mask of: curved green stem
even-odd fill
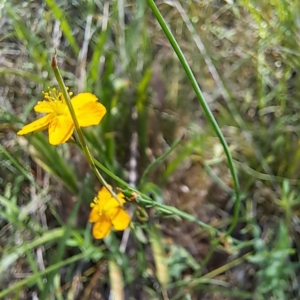
[[[65,100],[73,120],[76,131],[76,137],[80,142],[83,151],[93,171],[100,182],[111,194],[118,202],[121,207],[123,207],[123,205],[119,198],[118,198],[116,194],[108,185],[96,167],[94,163],[93,159],[86,142],[81,129],[78,122],[74,109],[71,102],[70,97],[63,80],[59,70],[57,66],[56,54],[55,54],[52,59],[52,68],[58,83],[61,91]]]
[[[176,140],[175,141],[171,146],[169,149],[156,159],[150,164],[148,166],[143,173],[140,180],[139,187],[142,187],[144,183],[145,178],[147,177],[150,171],[154,168],[160,163],[164,161],[177,147],[180,144],[184,137],[184,134],[182,137]]]
[[[163,213],[171,215],[175,215],[194,223],[207,230],[211,234],[217,234],[224,235],[224,233],[210,225],[207,224],[199,220],[195,217],[174,207],[159,203],[155,201],[150,197],[139,191],[131,186],[126,182],[117,176],[108,169],[97,160],[94,157],[93,160],[96,166],[113,179],[121,185],[125,187],[129,190],[138,194],[139,195],[136,199],[137,203],[141,203],[145,206],[155,207],[155,208]],[[232,238],[232,242],[233,241],[238,244],[242,242]]]
[[[176,40],[157,7],[154,0],[148,0],[148,3],[152,11],[173,48],[179,59],[192,86],[203,109],[207,117],[220,141],[224,149],[227,159],[229,168],[233,179],[234,184],[235,198],[236,196],[235,203],[233,221],[230,227],[227,232],[227,235],[231,233],[235,227],[238,221],[239,212],[240,206],[240,191],[238,179],[237,174],[234,167],[233,160],[226,141],[221,131],[219,126],[214,117],[208,105],[205,100],[201,90],[189,65],[181,49]]]

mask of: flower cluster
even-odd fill
[[[101,239],[106,237],[110,232],[113,226],[115,230],[119,231],[123,230],[127,228],[130,222],[130,218],[126,211],[122,208],[118,202],[105,187],[101,187],[103,188],[98,192],[98,196],[94,198],[94,202],[90,205],[92,209],[90,214],[89,221],[94,224],[93,227],[93,236],[97,239]],[[116,194],[119,200],[123,203],[125,203],[124,195],[121,193]]]
[[[67,142],[73,134],[75,126],[65,100],[61,92],[58,92],[55,88],[51,89],[49,87],[49,92],[44,93],[45,100],[39,102],[34,108],[35,111],[41,113],[46,113],[46,115],[23,127],[17,134],[22,135],[34,132],[42,131],[48,129],[49,139],[49,143],[53,145],[61,144]],[[90,93],[80,93],[71,99],[71,102],[80,127],[85,127],[99,124],[106,112],[106,108],[101,103],[97,102],[97,97]]]
[[[24,126],[17,134],[22,135],[34,132],[42,131],[48,129],[49,143],[53,145],[57,145],[67,142],[73,134],[75,127],[74,123],[67,104],[62,93],[53,88],[47,92],[43,92],[45,100],[39,101],[34,110],[39,113],[45,113],[46,115]],[[98,193],[98,195],[91,204],[91,211],[89,220],[93,224],[93,236],[97,239],[105,238],[110,232],[112,227],[116,230],[123,230],[127,228],[130,222],[130,217],[120,204],[104,186]],[[76,118],[80,127],[85,127],[99,124],[101,120],[106,113],[106,109],[101,103],[97,102],[97,97],[90,93],[80,93],[71,99],[71,103],[75,113]],[[118,192],[117,196],[121,203],[125,203],[124,195]],[[72,92],[68,94],[72,97]]]

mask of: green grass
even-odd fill
[[[0,67],[0,299],[28,299],[35,293],[42,299],[101,299],[114,295],[115,299],[271,299],[299,299],[299,178],[300,170],[299,131],[300,86],[298,80],[300,62],[299,49],[299,6],[296,0],[256,1],[145,1],[61,1],[26,1],[21,4],[6,1],[1,7]],[[107,109],[107,114],[99,126],[82,129],[97,169],[109,184],[121,188],[129,198],[133,190],[139,193],[136,201],[126,205],[133,215],[129,233],[112,233],[104,240],[94,241],[88,220],[90,204],[101,186],[79,146],[69,143],[54,147],[49,144],[45,133],[21,136],[15,134],[22,126],[38,117],[31,108],[42,98],[41,91],[57,84],[51,66],[51,58],[56,49],[59,68],[66,84],[75,93],[88,91],[96,95]],[[138,161],[136,189],[127,185],[132,133],[138,132]],[[134,106],[139,117],[134,122],[131,117]]]

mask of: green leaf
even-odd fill
[[[43,169],[62,181],[65,186],[74,194],[78,193],[77,179],[75,175],[76,173],[59,154],[57,151],[57,148],[49,144],[48,139],[44,134],[38,133],[27,137],[31,146],[34,146],[31,150],[31,155],[33,158]]]

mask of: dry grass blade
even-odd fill
[[[109,261],[108,265],[109,271],[109,275],[111,288],[110,295],[110,299],[115,300],[124,300],[124,282],[122,272],[120,268],[115,261],[111,258]]]

